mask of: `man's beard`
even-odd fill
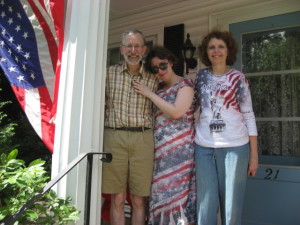
[[[131,54],[125,54],[124,57],[126,62],[129,64],[135,66],[133,65],[138,65],[141,61],[142,60],[142,56],[139,54],[135,55],[139,57],[140,58],[136,61],[131,61],[130,58]]]

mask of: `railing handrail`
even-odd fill
[[[99,154],[106,156],[99,159],[103,162],[107,163],[111,162],[112,158],[112,157],[111,153],[99,152],[86,152],[78,155],[72,162],[68,164],[66,168],[60,172],[58,174],[55,178],[48,182],[47,185],[43,188],[30,199],[21,207],[17,210],[15,214],[4,218],[4,219],[0,221],[0,225],[11,225],[28,209],[42,196],[48,191],[57,183],[70,171],[84,159],[85,157],[94,155]],[[87,170],[87,179],[90,182],[91,172]],[[88,161],[88,167],[92,168],[91,167],[92,161]],[[89,206],[84,206],[89,208]],[[89,221],[89,219],[86,220]]]

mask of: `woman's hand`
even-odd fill
[[[248,169],[247,175],[250,176],[255,176],[258,168],[258,158],[257,141],[257,136],[249,136],[250,144],[250,155]]]
[[[153,95],[153,92],[145,85],[137,81],[133,80],[132,83],[133,87],[137,93],[139,93],[149,98],[152,93]]]
[[[255,176],[256,174],[256,172],[258,168],[258,157],[252,156],[250,156],[249,162],[247,175],[250,176]]]
[[[194,95],[194,91],[192,87],[186,86],[179,89],[177,93],[176,99],[174,103],[168,102],[153,92],[145,85],[137,81],[133,81],[132,83],[133,87],[137,93],[139,93],[143,95],[149,99],[163,112],[171,118],[173,119],[177,119],[183,116],[186,111],[188,110],[192,103]]]

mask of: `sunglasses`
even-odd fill
[[[168,67],[168,62],[162,62],[158,65],[160,66],[155,66],[151,67],[151,71],[153,74],[157,74],[159,72],[159,68],[161,70],[166,70]]]

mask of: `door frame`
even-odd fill
[[[229,30],[229,24],[250,20],[273,16],[283,14],[300,11],[300,7],[299,0],[276,0],[274,1],[264,2],[260,4],[256,4],[252,6],[243,7],[235,8],[230,10],[222,11],[210,14],[209,19],[209,30],[217,28],[224,30]]]

